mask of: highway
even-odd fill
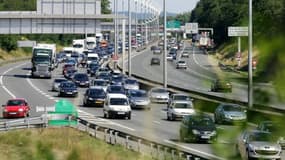
[[[166,106],[165,104],[151,104],[151,110],[133,110],[131,120],[117,119],[113,119],[111,120],[103,118],[103,113],[102,108],[82,107],[82,100],[83,94],[86,88],[80,88],[79,96],[76,98],[63,98],[69,100],[78,107],[80,117],[97,124],[115,129],[148,139],[161,143],[173,145],[174,144],[184,148],[190,152],[218,158],[220,157],[215,152],[211,144],[204,144],[184,143],[178,142],[179,134],[178,135],[180,121],[167,121],[165,112]],[[37,113],[35,109],[38,106],[52,106],[55,102],[61,98],[57,97],[57,93],[51,91],[52,79],[33,79],[29,78],[31,64],[27,61],[24,62],[20,62],[0,67],[0,71],[1,75],[0,80],[1,85],[0,92],[1,95],[0,100],[1,104],[5,104],[7,100],[12,97],[22,97],[27,99],[32,108],[31,117],[37,117],[44,113]],[[233,153],[234,148],[233,147],[234,139],[228,139],[222,136],[218,138],[218,143],[222,145],[225,148],[229,148],[229,152]],[[229,131],[233,132],[239,128],[233,126],[223,125],[219,125],[218,128],[222,134]],[[55,70],[53,78],[58,77],[62,77],[61,72],[61,67]],[[142,68],[150,66],[145,64],[150,61],[144,60],[144,64]],[[189,80],[192,81],[196,81],[195,77]],[[86,71],[80,68],[80,72],[84,72]],[[159,71],[160,67],[154,67]],[[186,77],[187,79],[188,75],[184,74]],[[195,84],[199,83],[197,80]],[[157,74],[156,77],[160,77]],[[2,122],[5,119],[1,119]],[[186,84],[187,80],[185,79]]]

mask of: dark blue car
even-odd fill
[[[77,97],[78,93],[77,87],[76,84],[70,81],[66,81],[68,82],[64,82],[60,83],[59,89],[59,93],[58,95],[59,97],[64,96],[66,96]]]

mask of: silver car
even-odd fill
[[[61,78],[58,78],[54,79],[54,80],[52,84],[52,91],[60,92],[59,91],[59,86],[61,82],[63,82],[67,81],[67,79]]]
[[[280,145],[275,141],[272,139],[272,135],[268,132],[258,131],[254,130],[256,131],[246,131],[243,133],[241,135],[238,139],[236,146],[237,151],[239,152],[243,160],[244,159],[248,159],[246,160],[255,159],[277,159],[281,160],[281,154],[282,150]]]
[[[187,65],[185,61],[181,60],[179,60],[176,64],[176,68],[179,69],[183,68],[181,69],[187,69]]]
[[[124,89],[126,90],[130,90],[130,89],[134,90],[138,90],[139,88],[139,84],[137,80],[135,79],[130,78],[126,79],[123,83]]]
[[[139,108],[150,109],[150,100],[148,96],[146,91],[144,90],[128,90],[127,95],[128,96],[131,108]]]
[[[164,88],[153,88],[149,91],[149,95],[151,102],[164,103],[168,103],[169,99],[169,92]]]
[[[247,121],[247,117],[246,110],[242,108],[239,105],[235,104],[220,104],[216,109],[214,113],[215,121],[215,122],[219,124],[226,123],[234,123],[241,122],[245,123]]]
[[[99,87],[104,88],[102,89],[106,92],[108,85],[109,84],[108,81],[101,79],[92,79],[90,82],[90,87],[89,85],[90,88],[95,87]]]
[[[186,102],[191,102],[194,100],[187,95],[179,93],[174,93],[176,94],[171,94],[169,99],[168,104],[169,105],[175,101]]]

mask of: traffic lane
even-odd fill
[[[198,150],[204,153],[209,154],[213,153],[211,144],[186,143],[179,142],[179,133],[180,121],[168,121],[166,118],[166,111],[165,113],[166,105],[164,104],[151,104],[151,110],[142,110],[132,109],[132,120],[127,120],[118,118],[116,119],[103,119],[103,109],[94,107],[79,107],[80,110],[84,111],[93,115],[97,118],[97,123],[95,119],[94,122],[98,124],[106,127],[110,127],[116,129],[126,132],[130,132],[132,134],[152,140],[156,142],[163,143],[167,144],[167,141],[171,141],[175,143],[178,143],[193,150]]]
[[[179,86],[181,88],[185,88],[191,90],[200,91],[198,92],[206,93],[210,95],[214,95],[233,99],[237,99],[242,101],[246,101],[247,99],[245,90],[239,88],[233,87],[233,89],[232,93],[210,92],[210,88],[212,81],[203,75],[198,75],[200,76],[196,75],[201,73],[195,73],[195,71],[190,68],[186,70],[178,69],[176,69],[175,62],[168,61],[168,84],[175,86]],[[142,77],[159,82],[163,83],[163,73],[162,56],[164,55],[153,55],[150,51],[143,53],[133,58],[133,63],[135,64],[133,67],[133,73]],[[150,65],[150,59],[154,56],[159,56],[161,59],[161,64],[160,66]]]
[[[25,98],[29,104],[31,108],[31,112],[30,116],[32,117],[36,117],[41,115],[42,114],[36,112],[36,106],[49,106],[53,104],[53,101],[44,96],[39,96],[39,94],[31,84],[30,81],[29,77],[30,71],[27,69],[28,65],[25,61],[22,65],[14,69],[7,73],[3,79],[3,82],[9,91],[14,94],[15,97],[20,98]]]

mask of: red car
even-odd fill
[[[17,99],[12,99],[8,100],[8,101],[6,105],[3,105],[3,118],[15,118],[24,117],[28,117],[30,112],[30,108],[26,100],[22,98],[15,98]]]

